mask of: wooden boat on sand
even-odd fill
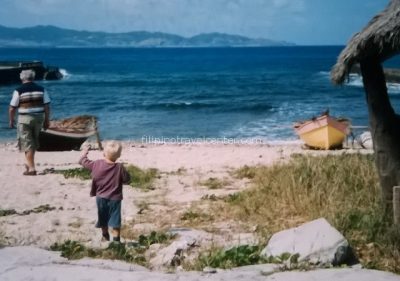
[[[320,116],[313,118],[310,120],[294,123],[294,129],[297,134],[305,143],[309,147],[315,149],[324,149],[324,150],[341,148],[346,137],[350,132],[350,123],[348,119],[339,119],[329,116],[329,114],[324,114]]]
[[[40,146],[38,150],[41,151],[60,151],[79,150],[81,146],[89,137],[95,135],[98,139],[97,123],[97,119],[95,116],[85,115],[77,116],[64,119],[50,121],[49,128],[40,132],[39,141]]]

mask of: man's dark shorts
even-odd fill
[[[96,197],[96,201],[98,212],[98,221],[96,225],[96,227],[100,228],[105,227],[120,228],[121,226],[121,201],[123,200],[112,200],[99,197]]]

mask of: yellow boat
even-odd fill
[[[305,143],[308,147],[316,149],[326,149],[324,150],[341,148],[346,137],[350,132],[350,124],[349,120],[345,119],[339,120],[326,114],[303,122],[298,122],[294,124],[294,130]]]

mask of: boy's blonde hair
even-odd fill
[[[121,156],[122,148],[121,144],[119,142],[115,141],[109,141],[105,143],[104,148],[104,156],[109,160],[114,162]]]

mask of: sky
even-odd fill
[[[52,25],[64,28],[79,30],[114,32],[126,32],[143,30],[153,32],[164,32],[189,37],[202,33],[217,32],[241,35],[254,38],[264,38],[287,41],[300,45],[344,45],[354,33],[360,30],[376,14],[383,10],[390,0],[20,0],[0,0],[0,25],[11,27],[26,27],[38,25]]]

